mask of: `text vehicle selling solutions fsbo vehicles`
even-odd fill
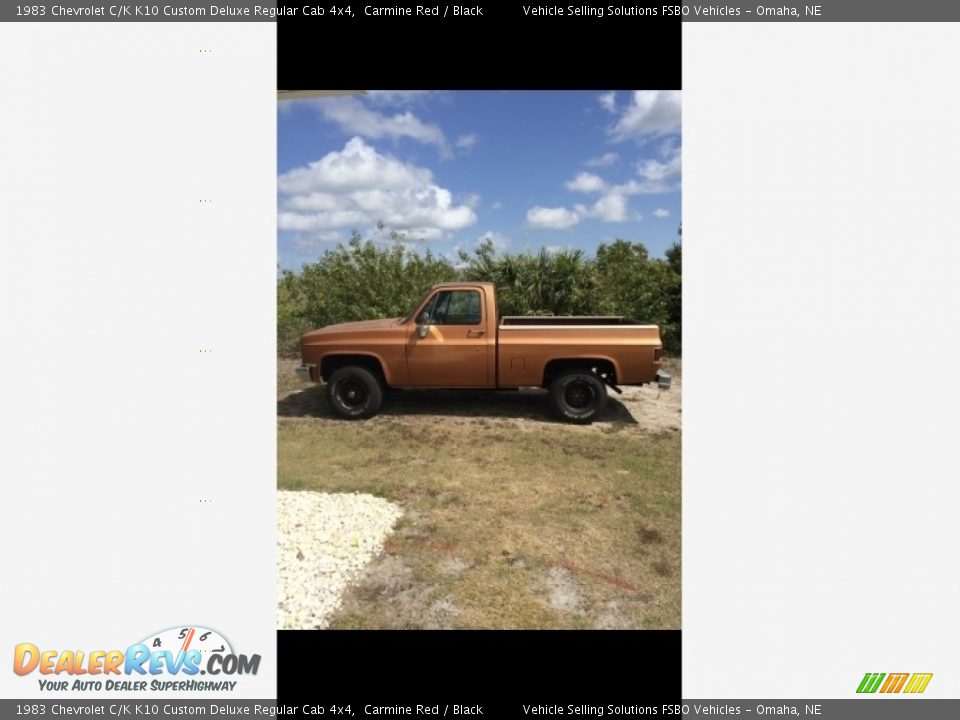
[[[546,387],[553,410],[563,420],[585,424],[597,418],[606,404],[608,386],[620,393],[619,386],[657,382],[661,389],[670,388],[670,376],[661,371],[662,344],[658,327],[617,316],[498,316],[494,284],[482,282],[460,282],[435,285],[405,317],[338,324],[311,331],[301,338],[302,365],[296,370],[299,375],[314,382],[326,382],[326,396],[335,413],[347,419],[369,418],[379,410],[385,388],[414,389],[462,389],[513,390],[526,387]]]

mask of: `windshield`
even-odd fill
[[[410,321],[413,317],[417,310],[425,301],[432,291],[432,288],[423,294],[409,312],[403,318],[401,322],[406,323]]]

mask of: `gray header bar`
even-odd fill
[[[26,21],[31,22],[223,22],[275,22],[278,16],[285,14],[300,17],[305,9],[312,9],[326,15],[334,4],[331,0],[326,0],[326,4],[278,6],[276,0],[262,0],[255,2],[248,0],[223,0],[219,2],[201,2],[197,0],[172,0],[167,2],[110,0],[25,0],[21,3],[16,0],[0,4],[0,22]]]
[[[785,3],[765,2],[694,3],[680,5],[683,21],[693,22],[909,22],[960,21],[960,5],[939,0],[912,0],[908,1],[877,0],[815,0],[808,3],[789,2]]]
[[[121,0],[36,0],[32,2],[0,3],[0,21],[57,22],[232,22],[273,22],[279,17],[299,19],[342,28],[344,24],[406,22],[430,19],[445,19],[467,26],[472,22],[549,19],[563,17],[574,23],[639,23],[680,17],[684,22],[927,22],[960,20],[960,3],[949,3],[942,0],[916,0],[895,2],[891,0],[825,0],[807,3],[786,3],[728,2],[681,4],[665,3],[650,7],[625,0],[609,4],[501,3],[472,3],[465,5],[433,2],[372,4],[333,1],[294,3],[275,1],[221,0],[217,2],[186,0],[140,4]],[[462,12],[464,7],[479,8],[480,14]],[[398,7],[410,7],[410,13],[396,13]]]
[[[549,706],[561,709],[562,713],[548,709],[531,716],[538,717],[576,714],[594,717],[632,717],[715,718],[801,717],[831,720],[936,720],[959,717],[960,700],[873,696],[840,700],[686,700],[673,704]],[[197,716],[222,718],[253,717],[316,718],[322,715],[364,717],[370,714],[364,705],[331,706],[330,701],[295,705],[269,700],[238,700],[227,698],[216,700],[118,698],[96,700],[49,699],[0,700],[0,717],[110,717],[151,718]],[[523,706],[498,701],[494,706],[482,705],[484,717],[525,717]],[[403,716],[436,717],[434,706],[430,706],[422,713],[415,704]]]
[[[955,717],[960,708],[960,700],[934,699],[925,699],[921,697],[896,697],[871,695],[858,698],[835,700],[684,700],[679,707],[679,712],[671,713],[661,709],[658,715],[679,718],[736,718],[740,720],[773,717],[796,717],[821,720],[935,720],[941,718]]]

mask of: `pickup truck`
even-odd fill
[[[661,389],[668,389],[672,378],[661,370],[662,344],[658,327],[617,316],[498,316],[495,288],[490,282],[454,282],[433,286],[405,317],[335,324],[304,334],[301,340],[302,365],[296,369],[299,376],[314,382],[326,382],[326,397],[334,412],[345,419],[369,418],[378,412],[386,388],[515,390],[526,387],[546,387],[553,410],[561,420],[588,424],[600,415],[606,403],[608,386],[619,393],[621,385],[639,385],[656,381]]]

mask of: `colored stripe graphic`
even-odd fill
[[[933,673],[892,673],[888,675],[881,673],[866,673],[857,688],[856,693],[867,694],[879,692],[883,694],[896,694],[900,692],[914,694],[923,693],[931,681]]]
[[[905,693],[923,693],[932,678],[933,673],[914,673],[909,682],[904,690]]]
[[[910,674],[908,673],[890,673],[879,691],[882,693],[899,693],[906,682]]]
[[[885,673],[866,673],[857,689],[856,693],[872,693],[876,692],[885,676]]]

